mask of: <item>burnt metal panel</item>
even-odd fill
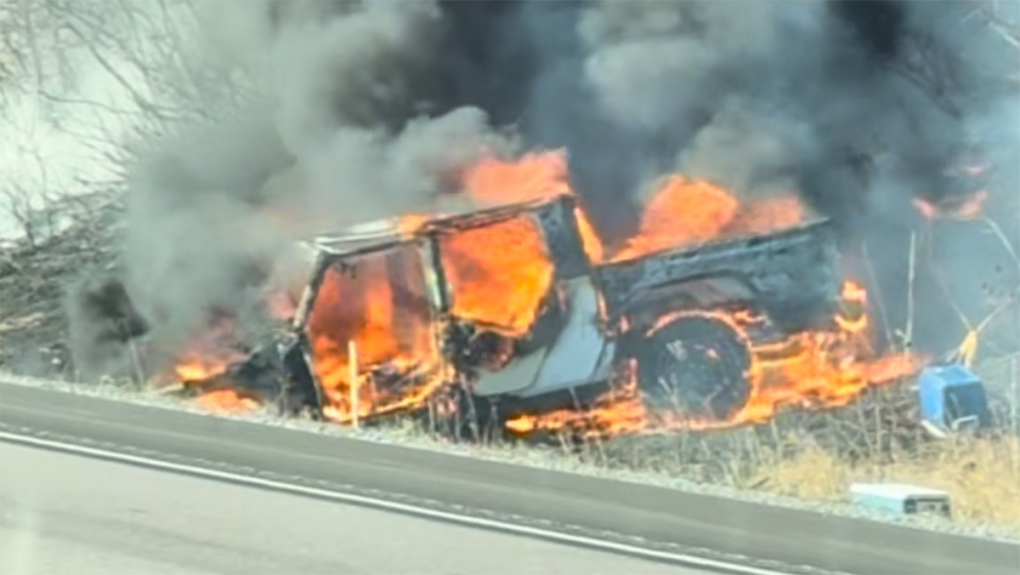
[[[320,250],[317,254],[313,265],[311,277],[303,291],[292,322],[291,329],[296,333],[302,331],[313,308],[322,282],[326,271],[330,264],[330,259],[325,251]]]
[[[405,286],[397,284],[393,285],[395,296],[406,302],[424,297],[424,303],[435,313],[445,313],[445,292],[441,286],[437,292],[431,282],[430,268],[434,270],[435,250],[428,238],[407,237],[399,241],[384,241],[380,243],[360,246],[355,250],[339,251],[320,245],[310,280],[305,288],[291,327],[290,341],[282,342],[287,348],[286,355],[292,363],[286,367],[291,375],[309,379],[320,412],[322,407],[323,395],[321,384],[313,367],[314,355],[307,335],[307,324],[316,304],[327,271],[333,269],[342,275],[357,276],[360,262],[363,258],[391,250],[400,249],[416,250],[424,267],[423,275],[425,294],[418,295],[402,290]],[[399,279],[401,274],[394,273],[394,266],[388,266],[390,280]],[[308,373],[300,373],[298,359],[304,360]],[[303,382],[307,388],[309,382]]]
[[[310,352],[310,347],[304,334],[300,334],[293,342],[281,344],[280,354],[288,389],[291,395],[296,397],[297,407],[308,406],[316,415],[321,414],[324,405],[322,390],[312,366]]]
[[[832,315],[838,300],[840,279],[837,266],[838,254],[833,226],[828,220],[819,220],[777,233],[714,243],[695,248],[661,252],[635,259],[598,266],[595,273],[604,295],[607,313],[612,320],[618,319],[649,290],[676,283],[714,276],[730,276],[738,278],[751,289],[756,304],[789,329],[816,324],[820,315]]]
[[[561,328],[557,330],[556,337],[548,346],[548,352],[535,379],[529,387],[520,389],[519,394],[529,396],[583,384],[598,379],[603,379],[607,374],[609,365],[608,358],[612,356],[613,343],[594,320],[599,314],[598,292],[591,277],[579,277],[563,284],[569,305]]]
[[[423,233],[431,232],[448,233],[460,230],[485,226],[515,218],[551,203],[556,200],[541,199],[498,206],[485,209],[432,218],[423,223],[419,230]]]
[[[447,280],[445,271],[442,264],[438,238],[434,234],[426,237],[420,248],[425,269],[426,284],[432,301],[438,317],[443,317],[449,313],[451,302],[450,286]]]
[[[555,263],[556,277],[561,280],[571,279],[587,273],[590,267],[578,226],[576,214],[576,202],[570,196],[563,196],[535,211],[535,216],[544,234],[550,258]]]

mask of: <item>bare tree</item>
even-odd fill
[[[0,113],[5,129],[0,140],[7,139],[4,155],[15,156],[11,169],[0,170],[0,207],[34,246],[56,230],[52,216],[39,215],[70,192],[93,194],[100,190],[118,191],[129,164],[135,159],[137,144],[173,132],[181,123],[230,114],[253,92],[252,84],[242,71],[217,65],[197,48],[198,23],[193,0],[111,0],[107,2],[83,2],[79,0],[16,0],[0,3]],[[67,156],[66,145],[73,146],[78,166]]]

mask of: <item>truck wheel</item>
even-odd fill
[[[679,411],[684,418],[703,420],[727,420],[746,405],[751,393],[749,372],[751,365],[751,352],[745,338],[732,326],[724,320],[708,314],[691,314],[674,320],[650,334],[637,354],[639,383],[645,403],[656,413],[666,410]]]

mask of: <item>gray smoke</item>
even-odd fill
[[[503,151],[509,142],[491,130],[485,113],[477,108],[462,107],[428,117],[422,99],[436,82],[430,75],[439,53],[442,23],[438,6],[429,2],[245,2],[200,5],[209,31],[217,33],[211,46],[253,76],[258,93],[240,113],[221,113],[224,120],[186,128],[173,138],[153,143],[131,176],[124,268],[129,300],[152,325],[147,337],[150,365],[157,369],[207,328],[210,315],[234,318],[242,341],[253,344],[267,333],[264,287],[273,269],[286,269],[293,241],[357,222],[413,211],[429,212],[447,204],[458,174],[485,153]],[[99,358],[87,334],[75,339],[76,359],[83,374],[112,369],[114,363]],[[97,309],[76,298],[72,320],[96,321]],[[221,116],[220,110],[210,110],[209,117]]]
[[[543,143],[570,147],[572,174],[604,231],[626,234],[633,226],[617,224],[621,192],[636,203],[644,202],[643,185],[652,176],[675,170],[716,181],[745,196],[794,191],[841,227],[851,261],[866,241],[876,280],[873,293],[885,299],[891,325],[904,325],[908,236],[927,227],[911,204],[914,197],[939,202],[967,196],[983,186],[991,192],[988,214],[1017,214],[1020,198],[1016,185],[1020,161],[1018,49],[981,22],[978,3],[937,1],[723,2],[605,1],[582,3],[559,17],[575,22],[575,42],[541,40],[541,60],[553,62],[554,77],[538,72],[531,106],[523,111],[540,119],[526,124]],[[945,280],[924,276],[916,288],[920,307],[915,343],[937,349],[960,341],[962,325],[944,292],[949,291],[967,316],[979,319],[992,308],[978,287],[988,280],[1015,286],[1020,279],[1009,251],[983,227],[938,225],[939,240],[930,261],[939,261]],[[977,157],[1000,169],[985,179],[952,177],[946,172]],[[537,39],[558,35],[539,15],[554,9],[530,2],[531,15],[523,20]],[[1013,217],[1000,222],[1015,250],[1020,241],[1020,223]],[[1019,5],[1000,6],[1000,17],[1020,25]],[[570,122],[548,120],[568,109]],[[867,275],[858,259],[854,275]]]
[[[856,184],[841,174],[857,160],[869,162],[887,155],[894,156],[894,173],[878,177],[907,178],[915,191],[940,196],[953,193],[940,180],[941,167],[951,162],[957,147],[967,143],[991,103],[1017,96],[1016,87],[1001,82],[1016,68],[1016,55],[984,29],[960,23],[970,6],[962,2],[617,2],[596,2],[581,12],[579,24],[584,44],[584,74],[603,113],[623,128],[640,132],[654,146],[663,170],[677,168],[737,187],[737,192],[754,192],[747,187],[774,187],[773,174],[778,175],[784,188],[795,178],[796,187],[834,216],[846,218],[848,197],[882,193],[882,187],[871,181]],[[864,211],[865,202],[851,207]]]
[[[278,23],[272,60],[272,82],[279,102],[278,119],[279,130],[290,151],[298,156],[316,153],[332,139],[336,129],[342,127],[398,130],[413,115],[428,82],[427,74],[438,56],[438,44],[441,21],[438,7],[431,2],[366,2],[329,17],[285,18]]]
[[[975,18],[967,18],[972,2],[816,1],[807,2],[619,0],[586,1],[259,1],[201,3],[209,47],[251,75],[259,95],[237,120],[196,127],[156,147],[132,179],[127,264],[130,297],[153,326],[153,340],[184,342],[214,309],[254,318],[263,277],[290,238],[378,217],[437,209],[455,198],[457,175],[485,152],[514,152],[518,138],[528,147],[567,147],[574,187],[583,195],[600,232],[612,241],[634,228],[647,183],[675,170],[714,180],[747,197],[793,191],[840,225],[849,246],[867,237],[881,245],[899,245],[917,223],[910,199],[919,196],[936,200],[973,191],[969,184],[945,177],[945,169],[978,143],[996,166],[1020,165],[1020,138],[1012,127],[1018,118],[1017,51]],[[903,294],[904,255],[887,254],[874,263],[889,293]],[[999,172],[991,183],[991,209],[1017,206],[1016,173]],[[1015,243],[1020,225],[1006,230]]]

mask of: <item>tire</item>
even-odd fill
[[[648,335],[637,355],[639,385],[646,405],[656,414],[664,411],[679,412],[684,419],[715,421],[727,420],[739,412],[747,403],[751,394],[750,368],[753,356],[745,337],[726,321],[708,314],[692,314],[677,318]]]

